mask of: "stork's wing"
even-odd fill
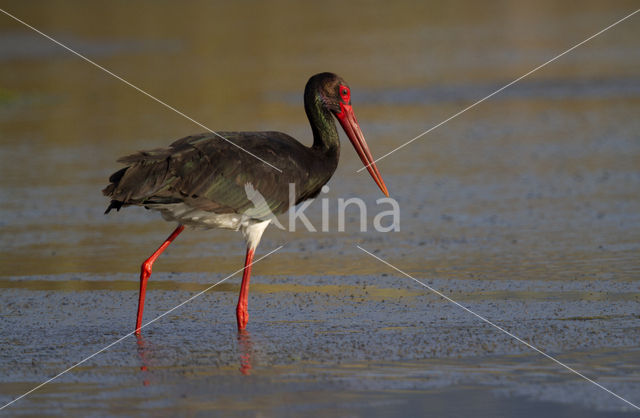
[[[272,213],[277,214],[286,211],[289,206],[289,183],[296,183],[296,202],[303,200],[300,191],[305,189],[307,194],[317,194],[316,190],[310,190],[307,185],[321,182],[312,178],[315,156],[313,150],[304,146],[288,135],[278,132],[221,132],[232,144],[212,134],[204,134],[186,137],[176,141],[167,148],[139,152],[117,160],[129,165],[110,176],[109,184],[102,192],[113,200],[109,209],[130,205],[166,204],[183,202],[194,208],[217,213],[243,213],[255,207],[252,197],[261,195]],[[248,151],[283,171],[278,171],[244,151]]]

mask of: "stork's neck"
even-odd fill
[[[339,137],[334,118],[330,111],[326,109],[321,98],[313,87],[308,84],[305,90],[304,100],[305,110],[310,123],[313,134],[313,145],[309,149],[312,155],[310,162],[309,171],[309,176],[305,182],[300,188],[301,193],[296,197],[296,204],[307,199],[317,196],[320,192],[322,186],[327,183],[337,168],[340,150]]]
[[[306,89],[304,100],[305,110],[310,123],[313,134],[313,148],[329,154],[339,154],[339,137],[334,118],[330,111],[324,106],[322,100],[313,89]]]

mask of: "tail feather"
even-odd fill
[[[103,195],[110,197],[114,194],[116,188],[126,171],[130,167],[125,167],[112,174],[109,178],[110,184],[102,190]],[[124,203],[123,201],[112,199],[109,205],[104,213],[107,214],[113,209],[120,210]]]
[[[108,214],[112,209],[116,209],[118,212],[123,205],[123,201],[111,200],[110,204],[104,213],[104,214]]]
[[[129,169],[129,167],[125,167],[113,173],[109,178],[109,182],[118,184],[122,178],[123,177],[125,172]]]
[[[123,177],[125,173],[129,167],[124,168],[119,170],[111,175],[109,179],[110,184],[102,190],[103,195],[108,197],[112,196],[116,188]]]

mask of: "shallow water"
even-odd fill
[[[640,78],[639,19],[637,15],[378,163],[388,188],[401,207],[400,232],[381,233],[371,230],[379,192],[366,173],[354,174],[360,161],[345,141],[341,164],[325,196],[336,215],[338,197],[362,196],[369,205],[367,232],[360,232],[356,211],[349,215],[346,233],[331,222],[329,232],[267,230],[257,255],[285,246],[253,267],[248,334],[236,335],[234,314],[239,278],[233,277],[145,328],[142,341],[129,337],[6,409],[8,413],[34,415],[46,410],[53,414],[276,415],[403,415],[556,416],[627,415],[628,405],[360,251],[359,245],[638,405],[640,389],[640,285]],[[282,130],[304,140],[309,137],[301,101],[302,88],[310,74],[327,70],[341,74],[351,84],[355,110],[374,155],[383,155],[635,9],[634,2],[582,2],[579,10],[549,2],[478,5],[420,6],[410,3],[300,5],[287,1],[274,4],[155,4],[51,2],[37,6],[9,1],[3,7],[210,127],[222,130]],[[134,150],[160,146],[201,129],[11,20],[0,15],[0,288],[0,402],[6,403],[129,332],[133,329],[140,263],[173,228],[146,210],[131,208],[104,217],[107,201],[99,194],[118,157]],[[241,268],[244,247],[239,234],[227,231],[187,231],[156,262],[147,297],[145,320],[150,320]],[[321,226],[320,201],[305,212],[317,229]]]

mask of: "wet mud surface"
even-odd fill
[[[92,409],[97,414],[118,412],[112,401],[146,412],[185,412],[181,408],[230,412],[266,411],[273,414],[326,413],[352,407],[361,413],[369,413],[371,398],[389,410],[410,412],[413,405],[442,392],[444,398],[484,393],[487,398],[471,400],[467,411],[487,403],[533,410],[550,401],[552,411],[571,410],[594,414],[621,410],[620,401],[408,279],[388,276],[297,277],[255,276],[250,301],[250,323],[247,334],[236,334],[234,313],[239,278],[227,281],[145,328],[141,339],[131,336],[23,400],[18,411],[34,413],[44,404],[61,411]],[[462,280],[431,279],[426,284],[444,290],[448,296],[565,363],[590,376],[614,392],[631,397],[640,390],[637,305],[640,294],[635,284],[615,282],[573,282]],[[69,359],[80,360],[112,342],[132,328],[136,300],[135,283],[123,276],[84,278],[85,290],[50,290],[58,285],[63,289],[67,276],[13,278],[2,293],[3,328],[12,332],[1,340],[4,401],[70,366]],[[145,318],[153,319],[211,284],[209,274],[156,274],[148,295]],[[186,286],[190,291],[166,290]],[[280,396],[292,397],[290,401],[273,399]]]

